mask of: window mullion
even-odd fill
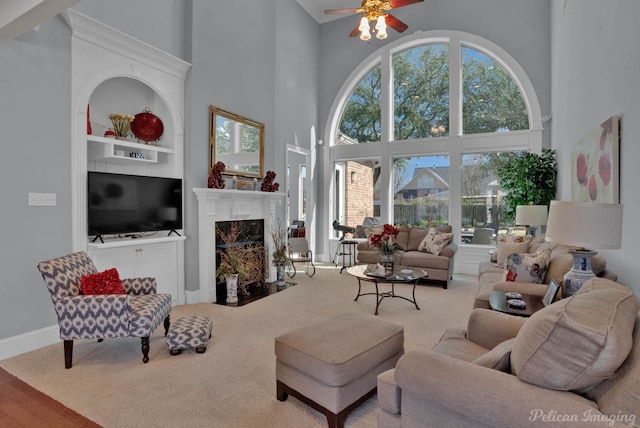
[[[381,57],[381,125],[381,142],[387,142],[392,141],[394,133],[393,124],[393,119],[394,115],[393,108],[393,81],[392,60],[392,56],[388,50]]]
[[[462,126],[462,71],[461,48],[460,38],[451,38],[449,44],[449,93],[450,97],[449,110],[449,121],[450,125],[449,136],[461,136],[463,131]]]

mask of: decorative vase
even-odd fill
[[[278,263],[274,266],[276,266],[276,272],[277,276],[276,285],[279,286],[284,286],[285,284],[285,264],[283,263]]]
[[[380,263],[383,267],[384,266],[386,274],[387,273],[392,273],[394,269],[394,254],[388,254],[382,253],[380,257],[381,260]]]
[[[87,135],[92,135],[92,129],[90,119],[90,106],[88,103],[87,108]]]
[[[563,297],[569,297],[576,293],[583,285],[586,282],[595,276],[592,270],[591,263],[592,257],[597,254],[597,252],[588,250],[567,250],[573,257],[573,262],[572,269],[566,273],[563,279]]]
[[[238,303],[237,290],[239,274],[233,274],[226,276],[226,284],[227,294],[226,303]]]

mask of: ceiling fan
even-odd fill
[[[364,13],[359,23],[350,34],[350,37],[356,37],[359,33],[361,39],[367,41],[371,39],[371,34],[369,21],[376,21],[374,28],[377,39],[383,39],[387,37],[386,29],[387,25],[400,33],[404,32],[408,27],[408,25],[386,12],[393,9],[424,1],[425,0],[362,0],[362,4],[360,8],[329,9],[324,11],[325,14],[354,13]]]

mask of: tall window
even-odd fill
[[[380,141],[381,135],[381,79],[381,70],[379,65],[370,70],[366,75],[358,84],[353,91],[346,104],[340,121],[338,138],[336,140],[336,144],[346,144],[363,143]]]
[[[394,90],[394,139],[399,140],[447,135],[449,116],[449,59],[447,46],[440,44],[432,44],[420,46],[402,51],[394,55],[393,60]]]
[[[453,31],[441,31],[427,33],[422,41],[412,36],[379,49],[354,72],[346,93],[339,95],[333,109],[336,119],[332,119],[331,157],[335,166],[334,215],[355,227],[363,217],[380,216],[382,221],[422,226],[448,223],[461,232],[455,237],[463,243],[472,243],[468,237],[474,227],[491,227],[497,232],[506,228],[501,213],[501,189],[489,166],[492,158],[509,151],[539,151],[541,147],[541,115],[535,92],[522,68],[501,48],[477,36]],[[368,182],[361,187],[355,187],[357,177],[367,177]],[[369,169],[351,174],[353,166]]]
[[[463,133],[472,134],[520,130],[529,129],[526,108],[518,88],[505,70],[488,56],[470,48],[462,47],[463,73]]]
[[[393,216],[395,224],[422,226],[437,226],[449,223],[449,177],[450,169],[448,156],[425,156],[423,157],[399,158],[393,160],[393,187],[394,191]]]
[[[380,202],[381,196],[379,179],[381,172],[380,162],[376,159],[370,160],[355,160],[343,162],[337,162],[335,168],[335,190],[334,195],[335,219],[342,225],[354,227],[362,224],[366,217],[380,217]],[[338,232],[334,231],[333,237],[338,237]]]

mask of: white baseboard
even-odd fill
[[[211,289],[204,292],[199,290],[195,291],[186,291],[185,294],[186,300],[186,304],[193,304],[209,302],[216,302],[216,293],[215,289]]]
[[[57,325],[47,327],[0,340],[0,360],[6,359],[28,352],[60,342],[59,329]]]

